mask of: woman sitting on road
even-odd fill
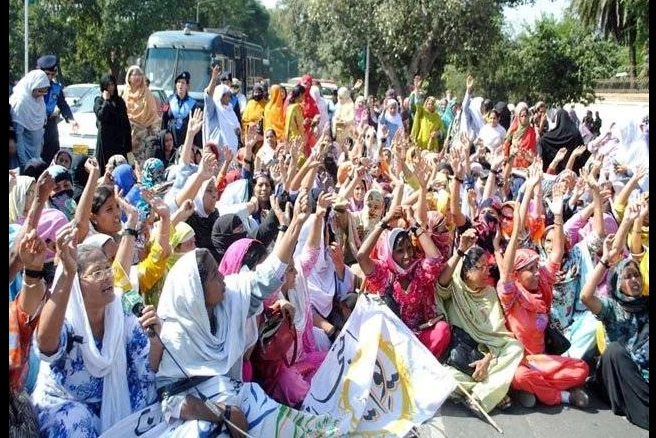
[[[629,207],[625,214],[623,223],[615,236],[609,234],[604,243],[603,254],[581,292],[581,300],[603,323],[608,344],[601,357],[595,380],[616,415],[625,415],[630,422],[642,428],[649,429],[649,298],[643,295],[643,281],[639,265],[634,256],[616,261],[621,255],[629,228],[639,215],[639,208]],[[609,268],[608,275],[609,297],[598,297],[595,293],[598,285]]]
[[[77,230],[71,226],[60,233],[57,242],[62,265],[58,270],[50,299],[44,305],[37,337],[38,348],[43,360],[33,397],[41,425],[41,436],[56,437],[96,437],[128,415],[153,403],[156,399],[155,376],[163,350],[161,343],[146,336],[146,326],[159,333],[161,325],[153,306],[146,306],[140,318],[123,309],[119,296],[113,286],[113,268],[101,249],[75,245]]]
[[[518,390],[519,403],[526,407],[535,406],[535,396],[543,403],[549,405],[569,403],[581,408],[586,407],[588,403],[588,396],[582,388],[589,371],[588,365],[583,360],[560,356],[545,354],[545,329],[548,323],[553,294],[553,286],[560,267],[564,249],[562,201],[550,204],[554,217],[555,232],[552,251],[545,266],[539,265],[540,258],[535,251],[528,249],[517,249],[520,231],[523,227],[519,218],[519,209],[514,209],[513,231],[500,267],[500,279],[497,286],[497,291],[504,310],[508,326],[525,348],[526,355],[517,369],[512,384],[513,389]],[[527,183],[535,185],[538,178],[532,177]]]
[[[453,368],[454,377],[471,393],[485,411],[489,412],[496,407],[504,409],[511,405],[511,400],[507,394],[517,368],[523,357],[523,347],[506,328],[503,312],[494,288],[489,285],[489,266],[486,252],[481,247],[473,245],[476,239],[475,229],[469,229],[462,234],[457,250],[447,262],[439,278],[438,289],[439,297],[444,300],[449,323],[453,326],[452,330],[462,329],[479,344],[479,351],[486,353],[483,358],[469,365],[473,368],[473,373],[469,375]],[[468,402],[467,406],[476,413],[476,409]]]

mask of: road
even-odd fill
[[[493,411],[492,418],[503,431],[503,435],[499,433],[488,423],[472,416],[465,408],[447,401],[440,409],[440,415],[419,430],[419,438],[560,438],[645,438],[649,436],[649,432],[631,424],[624,418],[613,414],[608,406],[602,402],[593,394],[588,408],[582,410],[566,405],[551,407],[538,404],[535,408],[528,409],[516,404],[505,411]]]

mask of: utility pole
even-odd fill
[[[364,90],[364,97],[367,98],[369,94],[369,82],[370,60],[370,44],[368,39],[367,42],[366,52],[365,69]]]
[[[25,76],[28,72],[29,64],[28,48],[29,34],[28,28],[29,24],[28,16],[29,17],[28,9],[29,7],[29,0],[24,0],[24,72]]]

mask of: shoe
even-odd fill
[[[533,408],[536,404],[536,397],[534,394],[527,391],[519,390],[515,390],[513,396],[514,400],[517,400],[520,405],[525,408]]]
[[[585,391],[581,388],[575,388],[570,391],[569,403],[575,406],[580,408],[584,408],[588,406],[589,402],[589,397]]]

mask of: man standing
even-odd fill
[[[61,114],[68,124],[72,121],[72,127],[75,132],[79,127],[68,104],[65,99],[61,85],[56,79],[58,71],[58,59],[56,55],[51,54],[40,57],[37,61],[37,68],[45,72],[50,82],[48,93],[44,96],[47,120],[44,135],[44,142],[41,157],[46,163],[50,163],[57,152],[60,148],[59,139],[59,135],[57,125]]]
[[[176,147],[179,147],[185,140],[189,118],[193,111],[197,106],[197,101],[188,94],[190,78],[190,72],[184,71],[175,78],[175,93],[169,96],[169,109],[163,116],[163,128],[173,133]],[[202,147],[202,142],[200,132],[194,140],[194,144]]]

